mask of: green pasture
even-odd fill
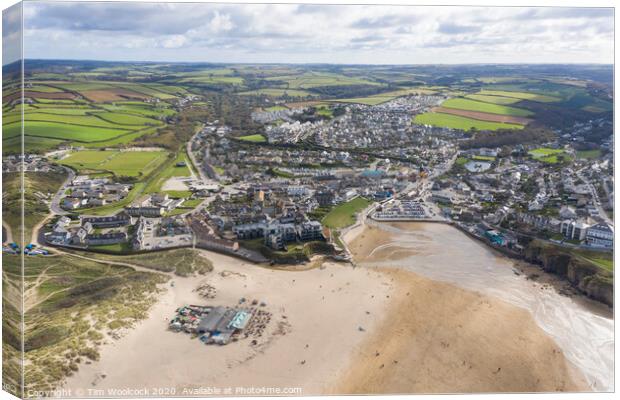
[[[428,112],[430,113],[419,114],[414,118],[414,122],[417,124],[429,125],[464,130],[469,130],[473,128],[480,130],[516,129],[523,129],[523,125],[514,124],[485,121],[448,114],[442,113],[438,113]]]

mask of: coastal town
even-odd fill
[[[572,146],[582,141],[588,130],[606,122],[595,120],[562,134],[556,141],[529,146],[459,149],[455,144],[462,136],[462,131],[413,124],[411,117],[438,102],[437,97],[410,95],[378,106],[336,106],[332,109],[307,107],[292,110],[255,112],[252,119],[266,123],[267,142],[253,143],[233,137],[229,127],[208,120],[188,144],[197,175],[180,183],[185,195],[172,197],[164,191],[143,196],[108,215],[88,215],[89,208],[117,204],[126,199],[134,185],[95,176],[71,174],[70,178],[50,201],[58,215],[49,222],[44,244],[96,250],[113,244],[136,250],[149,250],[195,246],[198,233],[192,230],[190,220],[199,219],[209,239],[216,239],[230,248],[247,247],[248,255],[264,248],[281,251],[294,244],[322,241],[332,245],[336,253],[346,253],[331,228],[320,223],[325,215],[358,199],[364,199],[364,209],[355,210],[378,220],[431,220],[453,223],[488,240],[488,231],[493,231],[492,244],[520,252],[519,236],[535,237],[565,246],[605,251],[613,248],[613,223],[607,213],[613,209],[613,142],[604,142],[597,151],[605,155],[594,159],[584,158]],[[3,161],[3,172],[63,170],[62,159],[80,150],[73,149],[49,158],[33,155],[7,157]],[[300,124],[296,117],[314,115],[317,120]],[[324,120],[319,113],[340,111],[340,115]],[[558,168],[557,159],[573,160],[568,167]],[[348,152],[339,147],[338,143],[354,143]],[[282,123],[275,127],[269,125],[274,119],[295,121]],[[281,147],[282,143],[305,143],[298,147]],[[297,139],[280,143],[281,136]]]
[[[326,381],[339,393],[386,393],[390,390],[425,392],[428,386],[409,386],[412,370],[435,383],[431,389],[452,390],[450,384],[433,380],[456,373],[473,391],[498,382],[508,390],[546,391],[612,387],[609,333],[613,327],[614,175],[613,113],[608,109],[612,90],[589,75],[576,86],[572,79],[548,78],[554,69],[519,79],[522,68],[510,67],[510,76],[496,67],[449,67],[444,75],[422,70],[402,81],[386,81],[400,74],[400,67],[365,67],[354,73],[346,67],[272,66],[139,65],[91,71],[92,66],[43,67],[25,80],[25,98],[15,95],[5,98],[7,128],[15,135],[23,122],[25,135],[6,138],[3,159],[3,249],[9,280],[20,277],[22,261],[26,272],[24,298],[28,334],[23,338],[31,390],[88,387],[94,390],[164,384],[188,396],[195,381],[230,386],[237,377],[246,385],[299,385],[305,394],[330,393]],[[17,355],[19,317],[10,313],[8,353]],[[562,367],[568,362],[578,365],[586,383],[570,380]],[[420,364],[419,348],[448,357],[445,365],[432,356]],[[72,80],[46,75],[57,68],[67,72]],[[541,351],[523,352],[520,336]],[[8,295],[19,293],[19,280],[13,280]],[[413,83],[413,77],[428,76],[424,84]],[[485,350],[471,355],[471,342]],[[344,369],[353,377],[336,382]],[[574,77],[586,73],[574,66]]]

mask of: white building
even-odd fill
[[[609,225],[605,223],[599,223],[588,228],[586,235],[586,242],[589,246],[596,247],[609,248],[613,248],[613,243],[614,233],[613,228]]]
[[[586,223],[581,221],[576,221],[566,220],[561,223],[561,232],[565,237],[569,239],[582,241],[582,240],[586,239],[586,234],[589,227],[591,226]]]

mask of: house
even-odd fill
[[[116,215],[108,217],[82,217],[81,221],[82,224],[89,223],[95,228],[111,228],[123,226],[127,225],[132,224],[132,217],[125,213],[120,213]]]
[[[129,207],[126,207],[125,210],[128,215],[133,216],[158,217],[161,217],[164,213],[164,208],[155,206],[133,206]]]
[[[316,240],[323,239],[322,227],[320,222],[316,221],[309,221],[301,224],[297,226],[297,233],[301,241]]]
[[[123,232],[116,232],[118,233],[96,234],[91,234],[87,235],[85,239],[85,243],[90,246],[105,245],[122,243],[127,241],[127,233]]]
[[[71,210],[79,208],[82,204],[83,203],[81,199],[75,198],[64,198],[62,204],[62,208],[67,210]]]
[[[438,203],[443,204],[452,204],[454,201],[453,195],[449,192],[445,191],[434,191],[431,196],[432,200]]]
[[[570,206],[563,206],[560,210],[559,212],[559,216],[563,219],[573,219],[577,217],[577,215],[575,211],[575,208]]]
[[[586,238],[587,229],[590,228],[588,224],[582,221],[564,220],[561,225],[561,232],[567,239],[572,240],[576,240],[581,241]]]
[[[334,200],[335,196],[333,191],[327,190],[323,190],[321,191],[317,191],[315,194],[315,198],[321,207],[322,206],[331,206],[334,202]]]
[[[613,248],[614,232],[613,227],[605,223],[600,223],[592,226],[587,229],[586,234],[586,243],[590,246],[594,247],[609,248]]]

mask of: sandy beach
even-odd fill
[[[205,253],[215,266],[214,271],[203,277],[174,278],[174,284],[152,310],[148,319],[142,322],[120,339],[102,347],[100,361],[80,366],[80,370],[68,379],[64,387],[83,395],[89,395],[88,389],[102,389],[106,395],[114,394],[113,390],[133,389],[164,390],[157,395],[205,395],[204,390],[243,387],[302,388],[301,394],[323,394],[347,364],[350,356],[370,333],[376,330],[394,290],[394,284],[388,276],[379,271],[359,269],[343,264],[326,264],[321,268],[298,272],[268,269],[215,253]],[[247,338],[225,346],[207,346],[186,334],[168,331],[166,319],[173,316],[176,308],[186,304],[236,305],[241,297],[267,302],[266,309],[273,313],[273,319],[258,344],[253,347]],[[215,299],[205,300],[192,290],[206,282],[218,290]]]
[[[499,300],[447,284],[433,281],[403,270],[385,270],[397,284],[397,290],[380,332],[368,338],[353,358],[348,370],[329,392],[354,394],[373,393],[449,393],[511,392],[546,392],[587,390],[587,386],[580,373],[567,363],[560,349],[536,324],[529,313]]]
[[[214,253],[203,253],[214,262],[215,270],[204,276],[174,279],[174,284],[153,308],[149,317],[121,338],[102,348],[100,361],[80,366],[80,370],[66,381],[65,387],[82,396],[120,395],[197,396],[225,394],[242,395],[255,388],[294,389],[302,395],[372,393],[543,392],[591,390],[582,373],[567,360],[559,346],[536,322],[528,311],[497,298],[395,267],[369,267],[383,259],[401,260],[416,254],[416,250],[395,242],[392,236],[373,227],[361,226],[348,231],[345,237],[358,265],[326,263],[321,268],[289,270],[266,268]],[[266,302],[266,309],[273,313],[273,319],[255,346],[247,338],[224,346],[207,346],[185,334],[167,330],[167,319],[172,317],[176,308],[185,304],[236,305],[241,298]],[[216,289],[215,299],[203,299],[194,290],[205,282]]]
[[[510,326],[517,321],[515,328],[531,325],[530,333],[539,332],[540,344],[545,341],[561,351],[568,365],[567,371],[581,391],[611,391],[614,386],[613,374],[614,358],[613,314],[608,307],[566,289],[567,283],[553,275],[542,272],[540,268],[507,258],[474,240],[449,225],[433,223],[378,223],[370,221],[369,225],[353,229],[345,238],[358,266],[366,268],[396,269],[430,280],[437,286],[434,292],[441,289],[441,284],[447,284],[454,288],[445,296],[437,297],[437,301],[446,304],[456,292],[483,296],[497,310],[485,315],[484,308],[467,311],[470,319]],[[507,351],[521,337],[520,330],[510,329],[502,334],[487,338],[489,343]],[[546,377],[545,370],[538,370],[541,365],[548,369],[558,370],[559,365],[544,364],[552,358],[543,357],[539,362],[533,359],[523,361],[532,372],[539,371]],[[507,390],[554,390],[547,385],[544,389],[538,384],[515,389],[513,384],[505,386]],[[424,313],[431,307],[436,315],[442,315],[436,304],[432,302],[419,310]],[[454,303],[466,309],[470,301],[464,298]],[[442,318],[443,322],[461,318],[459,314]],[[530,355],[545,354],[545,350],[539,348]],[[516,360],[523,355],[523,347],[520,353],[511,357]],[[471,343],[476,343],[477,334],[472,333]],[[498,326],[489,324],[490,332]],[[506,315],[500,310],[512,310]],[[494,379],[490,387],[496,384]]]

